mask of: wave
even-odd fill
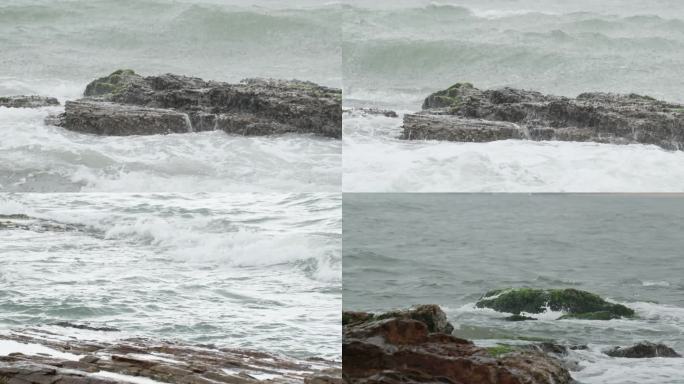
[[[291,135],[268,137],[247,137],[228,135],[222,132],[128,137],[101,137],[71,132],[60,128],[43,125],[43,119],[50,112],[58,112],[60,108],[22,109],[9,109],[0,107],[0,150],[3,168],[0,172],[0,189],[7,191],[163,191],[262,191],[277,190],[304,191],[333,190],[339,188],[339,168],[341,164],[341,144],[335,140],[314,138],[304,135]]]
[[[300,271],[310,278],[327,282],[341,281],[341,273],[339,201],[333,196],[287,196],[283,199],[277,195],[221,195],[172,195],[173,200],[161,200],[158,195],[77,195],[66,198],[50,194],[47,202],[36,207],[32,206],[41,195],[12,195],[0,201],[0,214],[20,213],[86,228],[85,234],[107,241],[116,241],[127,247],[146,249],[176,262],[191,263],[207,263],[226,267],[255,268],[283,266]],[[58,207],[53,206],[51,200],[61,201]],[[246,211],[239,208],[242,204],[249,204]]]

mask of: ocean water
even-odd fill
[[[581,370],[570,373],[581,383],[624,384],[680,384],[684,365],[684,359],[621,359],[607,357],[600,351],[612,346],[628,346],[643,340],[665,343],[680,353],[684,351],[684,262],[681,257],[684,241],[681,236],[681,224],[684,219],[684,195],[541,195],[508,194],[345,194],[343,205],[344,309],[379,311],[433,302],[443,307],[458,334],[484,346],[521,342],[518,338],[542,338],[570,344],[588,344],[587,351],[571,351],[570,359],[577,361]],[[488,290],[507,287],[574,288],[594,292],[609,300],[627,305],[636,311],[638,318],[606,321],[556,320],[561,313],[546,313],[538,321],[508,322],[502,320],[507,314],[475,308],[474,303]]]
[[[465,80],[482,89],[510,86],[570,97],[589,91],[640,93],[675,102],[684,102],[681,90],[684,84],[684,6],[679,2],[668,0],[643,2],[628,0],[562,2],[555,0],[541,2],[528,0],[440,1],[403,0],[370,2],[349,0],[344,5],[342,53],[345,108],[375,107],[392,109],[401,114],[418,111],[424,98],[429,94]],[[402,119],[363,115],[357,111],[344,116],[343,189],[350,192],[485,191],[512,192],[565,192],[684,191],[684,152],[670,152],[653,146],[550,142],[536,143],[515,140],[493,143],[407,142],[398,140]]]
[[[250,77],[266,77],[309,80],[328,86],[341,87],[340,44],[340,8],[337,4],[308,1],[290,1],[56,0],[1,0],[0,5],[0,48],[1,52],[0,95],[35,94],[57,97],[61,101],[78,98],[90,81],[120,68],[130,68],[143,75],[173,73],[231,82]],[[0,191],[70,191],[183,192],[324,191],[339,190],[341,182],[341,144],[339,140],[301,135],[273,137],[240,137],[214,132],[177,135],[115,138],[78,134],[42,124],[44,116],[61,108],[44,108],[33,110],[0,108]]]
[[[341,257],[341,198],[339,194],[134,194],[78,193],[74,194],[11,194],[0,197],[0,214],[26,214],[53,224],[71,224],[77,231],[41,230],[37,223],[34,230],[0,230],[0,328],[42,327],[53,332],[67,333],[72,331],[53,325],[62,321],[99,327],[114,327],[121,331],[100,335],[115,338],[136,336],[259,350],[299,358],[313,357],[340,359]]]

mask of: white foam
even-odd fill
[[[76,361],[79,361],[80,356],[74,354],[62,352],[39,344],[29,343],[23,343],[12,340],[0,340],[0,356],[6,356],[12,353],[21,353],[27,355],[47,355],[52,357]]]
[[[400,131],[401,119],[391,119],[350,115],[345,120],[343,187],[344,192],[679,192],[684,191],[684,151],[667,151],[650,145],[619,145],[571,142],[538,142],[518,140],[509,140],[484,143],[465,143],[430,141],[408,141],[396,139]]]
[[[100,371],[89,375],[96,377],[110,379],[125,383],[142,384],[162,384],[162,382],[147,378],[135,376],[126,375],[112,372],[104,371]]]

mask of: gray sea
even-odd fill
[[[638,93],[676,102],[684,102],[684,3],[672,0],[545,1],[523,0],[349,0],[344,3],[342,49],[345,108],[376,107],[393,109],[401,115],[419,110],[426,95],[459,82],[469,82],[482,89],[510,86],[570,97],[589,91]],[[684,152],[666,151],[655,146],[509,140],[486,143],[464,143],[398,140],[401,130],[401,119],[366,115],[353,110],[344,119],[344,191],[349,192],[617,192],[684,192]]]
[[[682,227],[684,220],[684,195],[590,195],[456,194],[345,194],[343,205],[344,309],[378,311],[429,303],[440,304],[457,329],[455,333],[486,346],[501,342],[514,343],[521,338],[542,338],[570,344],[588,344],[588,351],[571,351],[571,358],[579,361],[581,370],[571,374],[582,383],[635,383],[681,384],[684,367],[683,359],[618,359],[600,353],[609,346],[626,346],[644,340],[664,343],[683,353],[684,349],[684,269]],[[556,320],[562,313],[545,313],[539,321],[507,322],[502,320],[507,314],[475,308],[474,303],[488,290],[507,287],[574,288],[594,292],[611,301],[622,303],[634,309],[639,318],[604,321]]]
[[[340,9],[338,5],[308,0],[277,1],[251,0],[208,1],[204,0],[0,0],[0,96],[34,94],[57,97],[62,102],[80,97],[88,82],[122,68],[130,68],[143,75],[172,73],[220,81],[234,82],[253,77],[307,80],[334,87],[341,87],[340,46]],[[8,109],[0,106],[0,191],[71,192],[172,192],[338,191],[341,183],[341,144],[339,140],[300,135],[246,137],[216,132],[128,137],[101,137],[82,134],[42,124],[48,113],[59,113],[63,107],[31,109]]]

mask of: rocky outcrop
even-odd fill
[[[91,82],[86,88],[83,99],[67,102],[63,116],[48,118],[47,123],[60,126],[74,131],[104,135],[140,135],[221,130],[231,134],[250,135],[263,135],[293,133],[305,133],[341,139],[341,90],[316,85],[312,82],[257,79],[249,79],[237,84],[230,84],[171,74],[143,77],[130,70],[118,70],[110,75]]]
[[[414,140],[443,140],[469,142],[484,142],[509,139],[580,141],[627,144],[632,143],[653,144],[668,149],[684,149],[684,105],[660,101],[650,97],[634,94],[625,95],[595,92],[582,94],[574,98],[569,98],[543,94],[538,92],[511,88],[481,90],[468,83],[458,83],[445,90],[432,94],[425,99],[422,112],[404,115],[403,138]]]
[[[607,320],[625,317],[634,317],[635,311],[623,305],[607,302],[599,296],[589,292],[573,289],[548,289],[518,288],[512,289],[494,290],[486,293],[475,305],[479,308],[489,308],[501,312],[511,313],[518,316],[522,313],[535,314],[543,313],[548,310],[566,312],[560,319],[567,319],[572,318],[590,320]],[[522,320],[530,320],[529,316],[525,319],[516,318]]]
[[[615,347],[604,352],[606,354],[611,357],[634,358],[643,358],[666,357],[683,357],[671,348],[663,344],[659,344],[648,342],[641,342],[629,347]]]
[[[17,108],[35,108],[51,106],[56,106],[60,105],[59,101],[55,98],[51,97],[37,96],[36,95],[28,96],[20,95],[22,96],[12,96],[0,97],[0,107]]]
[[[72,384],[151,383],[155,382],[193,384],[227,383],[244,384],[263,382],[280,383],[338,384],[342,383],[340,363],[321,360],[297,360],[262,352],[222,348],[209,345],[187,345],[136,338],[116,341],[88,340],[62,336],[43,330],[35,329],[0,334],[0,351],[5,352],[12,349],[17,351],[0,357],[0,384],[44,384],[49,383]]]
[[[419,321],[425,324],[429,332],[451,334],[454,329],[453,325],[448,322],[446,315],[438,305],[420,305],[409,309],[392,311],[380,314],[376,314],[365,312],[354,312],[348,311],[343,313],[343,325],[359,324],[359,323],[393,318]]]
[[[441,332],[432,332],[431,329],[449,330],[451,325],[447,326],[446,315],[436,306],[425,306],[413,310],[395,311],[379,315],[362,312],[346,312],[342,315],[344,320],[343,339],[343,370],[345,383],[435,383],[439,382],[461,384],[563,384],[572,382],[570,375],[559,359],[541,351],[529,349],[489,349],[476,346],[472,342]],[[430,314],[424,322],[422,314]]]

